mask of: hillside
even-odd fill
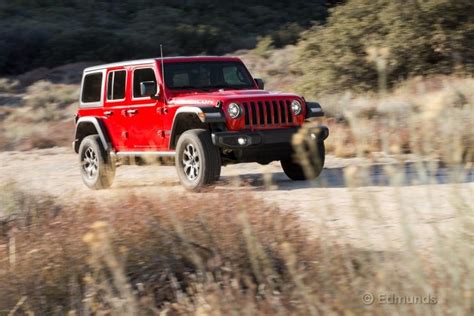
[[[325,0],[308,1],[301,0],[287,1],[262,0],[258,1],[243,0],[238,2],[220,2],[205,0],[154,1],[150,0],[134,1],[130,0],[120,1],[103,0],[93,1],[69,0],[62,1],[38,0],[0,1],[0,75],[20,74],[38,67],[51,67],[81,61],[95,61],[100,60],[106,62],[154,56],[159,56],[159,45],[163,44],[166,55],[222,54],[245,48],[253,48],[260,37],[270,36],[278,47],[295,43],[298,39],[301,32],[316,22],[323,23],[328,13]]]

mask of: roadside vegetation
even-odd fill
[[[7,216],[1,219],[0,252],[0,307],[2,313],[48,315],[80,315],[101,314],[124,315],[184,314],[213,315],[243,314],[284,315],[363,314],[388,314],[400,311],[408,315],[447,314],[469,314],[472,310],[472,283],[474,279],[472,258],[472,210],[464,193],[453,188],[449,198],[455,210],[454,231],[448,231],[435,224],[430,225],[429,233],[434,235],[435,244],[428,247],[421,242],[426,237],[411,229],[415,214],[421,211],[403,200],[399,200],[400,218],[399,229],[403,231],[400,247],[391,251],[388,237],[384,250],[355,248],[337,240],[323,223],[309,232],[293,209],[281,210],[244,193],[204,194],[205,198],[189,195],[172,195],[159,194],[152,198],[128,193],[110,201],[77,200],[68,204],[60,204],[51,196],[28,193],[12,184],[2,186],[0,208]],[[362,191],[354,187],[353,205],[362,213],[356,224],[363,232],[365,220],[376,220],[383,224],[383,218],[376,217],[381,208],[366,189]],[[417,304],[381,303],[379,295],[407,297],[403,299],[424,301]],[[323,214],[337,206],[328,201],[313,211]],[[357,183],[354,170],[346,169],[349,187]],[[377,301],[364,303],[364,294],[372,293]],[[395,170],[391,183],[396,187],[400,173]],[[372,200],[372,204],[359,204],[364,197]],[[394,186],[394,197],[397,201],[397,192]],[[375,240],[367,236],[369,244]]]
[[[341,94],[324,95],[317,98],[323,105],[328,118],[326,122],[330,127],[332,140],[327,147],[330,152],[339,157],[369,156],[374,153],[383,153],[391,155],[412,154],[424,157],[436,158],[449,163],[470,162],[474,161],[474,94],[472,88],[474,81],[473,77],[439,76],[427,78],[414,78],[399,85],[390,93],[377,95],[373,93],[359,94],[348,92]]]

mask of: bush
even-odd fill
[[[446,0],[412,1],[364,0],[349,0],[344,4],[334,8],[326,26],[316,26],[304,34],[303,39],[299,45],[299,70],[303,75],[298,85],[300,91],[313,95],[324,93],[339,93],[345,90],[353,90],[358,92],[383,88],[386,76],[390,85],[398,81],[415,75],[440,74],[448,74],[458,71],[470,73],[474,72],[474,52],[468,48],[473,46],[474,21],[471,13],[474,9],[474,2],[467,0],[454,1]]]
[[[270,36],[267,36],[262,38],[258,39],[258,43],[253,51],[257,56],[262,57],[266,59],[270,56],[271,52],[274,48],[274,45],[272,40]]]
[[[18,86],[18,81],[11,79],[4,78],[0,78],[0,93],[11,93],[15,91],[15,90]]]
[[[37,81],[26,89],[26,93],[25,97],[16,95],[19,100],[17,100],[18,106],[7,111],[0,112],[0,129],[2,133],[0,140],[0,148],[5,150],[27,150],[35,148],[47,148],[57,146],[69,146],[74,132],[74,128],[73,115],[77,108],[77,103],[79,91],[79,85],[59,84],[54,84],[48,81]]]
[[[34,110],[38,110],[40,108],[52,107],[58,111],[74,102],[77,102],[79,95],[79,87],[75,85],[53,84],[47,81],[38,81],[27,88],[25,100],[25,106],[30,107]]]

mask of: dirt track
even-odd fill
[[[394,173],[402,178],[398,186],[389,186],[386,165],[392,166],[394,161],[390,159],[381,160],[382,164],[371,165],[363,172],[354,166],[369,165],[367,161],[356,159],[339,159],[328,156],[325,170],[316,183],[290,181],[283,173],[278,163],[262,166],[255,164],[244,164],[225,167],[219,184],[211,194],[232,190],[251,191],[269,203],[273,203],[283,211],[297,212],[306,226],[320,236],[334,236],[343,242],[347,242],[357,247],[375,250],[398,250],[405,242],[402,231],[403,223],[409,223],[415,236],[415,244],[424,247],[432,245],[435,228],[448,234],[461,217],[451,202],[453,197],[469,205],[474,205],[474,176],[472,170],[461,178],[453,180],[451,171],[440,169],[428,180],[424,180],[413,165],[408,164]],[[104,191],[91,191],[82,184],[79,174],[76,155],[65,147],[25,152],[0,152],[0,182],[14,181],[20,186],[36,192],[47,192],[64,201],[86,198],[101,199],[111,199],[116,195],[132,191],[138,194],[166,194],[177,192],[187,194],[179,184],[174,166],[123,166],[117,169],[117,176],[111,189]],[[350,187],[346,185],[346,178],[356,185]]]

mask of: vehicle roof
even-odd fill
[[[152,63],[163,60],[164,63],[173,62],[182,62],[205,61],[241,61],[240,58],[232,56],[177,56],[175,57],[166,57],[162,59],[161,57],[155,58],[143,59],[126,61],[99,65],[89,67],[83,70],[86,72],[116,67],[138,65],[143,64],[147,64]]]

